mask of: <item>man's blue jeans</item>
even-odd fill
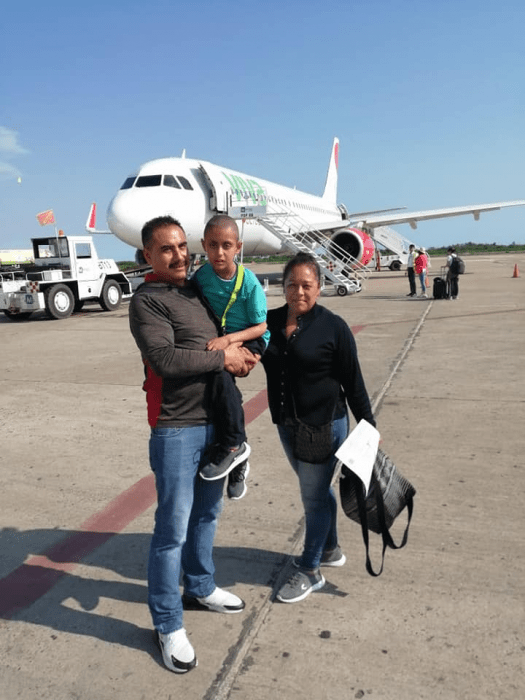
[[[204,597],[212,593],[215,588],[212,552],[218,517],[221,511],[224,480],[206,481],[199,477],[198,468],[204,452],[213,439],[214,431],[212,424],[177,428],[162,427],[152,429],[150,439],[150,464],[155,476],[158,502],[148,564],[148,601],[155,628],[165,634],[182,628],[183,611],[179,582],[182,568],[184,592],[191,597]]]
[[[337,528],[337,501],[331,485],[336,462],[335,456],[320,464],[312,464],[298,460],[294,457],[292,447],[292,427],[277,425],[282,445],[286,455],[299,480],[301,496],[305,512],[305,540],[303,552],[299,563],[301,567],[310,570],[319,568],[323,551],[333,550],[338,545]],[[333,449],[334,453],[346,438],[348,434],[349,425],[348,416],[333,421]]]

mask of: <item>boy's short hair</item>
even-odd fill
[[[234,229],[236,233],[237,239],[239,239],[239,231],[238,226],[236,220],[229,216],[225,214],[217,214],[210,219],[207,223],[204,229],[203,237],[205,238],[208,232],[213,228]]]

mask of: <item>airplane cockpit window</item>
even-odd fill
[[[135,187],[151,187],[160,186],[162,177],[159,173],[159,175],[139,176],[135,184]]]
[[[180,185],[176,179],[173,175],[164,175],[163,178],[163,185],[169,187],[180,189]]]
[[[177,177],[179,181],[182,185],[184,189],[189,190],[193,190],[193,188],[189,181],[185,178],[179,175]]]
[[[121,187],[122,190],[132,188],[133,184],[135,180],[135,176],[133,176],[127,178]]]

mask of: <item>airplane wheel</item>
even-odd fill
[[[11,312],[8,310],[4,310],[4,313],[6,317],[13,321],[24,321],[28,319],[32,314],[32,312],[25,312],[15,313]]]
[[[56,284],[49,288],[45,292],[45,298],[46,314],[51,318],[56,320],[68,318],[72,313],[74,308],[75,302],[74,294],[68,286],[64,284]]]
[[[346,287],[342,285],[337,287],[337,295],[342,297],[347,295],[348,291]]]
[[[119,284],[112,280],[108,280],[104,285],[101,296],[99,300],[101,307],[106,311],[112,311],[118,309],[120,305],[122,297],[122,292]]]

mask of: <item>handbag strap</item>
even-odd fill
[[[381,527],[382,545],[382,558],[380,570],[376,573],[372,566],[369,551],[369,535],[368,522],[365,499],[363,491],[362,482],[356,476],[356,494],[363,539],[366,551],[366,568],[369,574],[375,577],[379,576],[383,571],[386,548],[399,549],[405,546],[407,542],[409,528],[413,512],[413,495],[408,496],[406,505],[408,513],[408,520],[403,537],[400,544],[396,545],[387,527],[386,522],[383,495],[373,473],[372,478],[374,482],[374,490],[376,501],[378,520]]]

